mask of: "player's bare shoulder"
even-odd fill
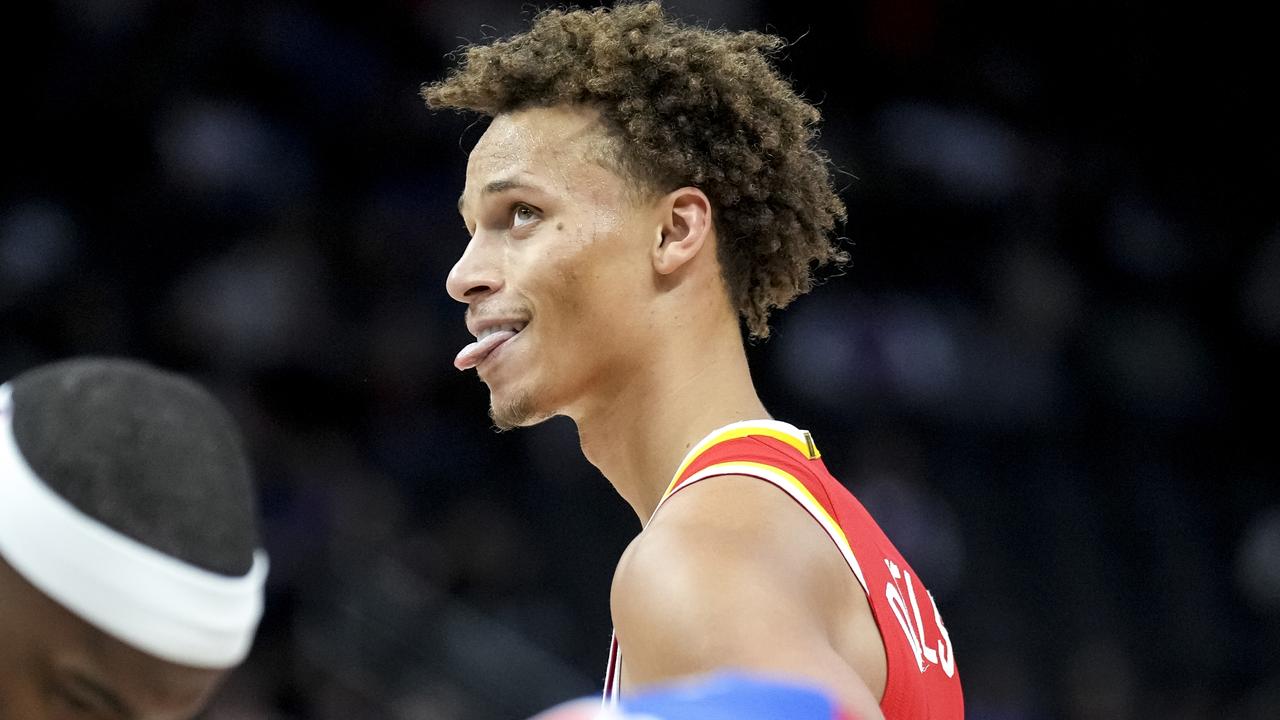
[[[759,572],[778,576],[778,580],[802,581],[816,574],[825,575],[833,570],[844,571],[839,555],[833,552],[829,541],[810,516],[783,492],[756,478],[731,475],[711,478],[681,489],[669,498],[624,553],[615,576],[614,590],[625,589],[630,582],[648,582],[655,575],[666,578],[685,565],[688,570],[708,570],[699,565],[749,565]]]
[[[846,575],[839,556],[810,517],[781,491],[752,477],[722,476],[700,482],[673,494],[624,552],[614,576],[610,601],[619,637],[641,634],[651,637],[656,625],[670,627],[683,623],[694,629],[708,622],[723,628],[726,617],[757,618],[760,608],[810,617],[825,617],[824,606],[838,600],[833,581]]]
[[[781,494],[753,478],[728,476],[710,479],[683,489],[670,497],[627,548],[618,565],[613,588],[615,595],[625,595],[658,579],[667,586],[684,573],[693,573],[692,582],[721,566],[721,573],[733,565],[744,563],[755,565],[762,571],[768,571],[769,558],[758,555],[756,546],[773,546],[770,537],[779,530],[780,518],[774,516],[788,500]]]
[[[830,540],[808,514],[778,488],[752,477],[722,476],[696,483],[671,496],[622,556],[613,582],[611,600],[615,631],[625,654],[623,685],[643,685],[729,666],[787,673],[849,691],[841,700],[875,705],[873,694],[853,673],[861,668],[838,648],[846,611],[857,585]],[[870,649],[883,655],[873,621],[868,630],[874,637]]]

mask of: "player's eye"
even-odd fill
[[[527,225],[535,221],[538,217],[537,212],[531,207],[521,203],[514,206],[512,210],[512,228],[518,228]]]

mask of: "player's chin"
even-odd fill
[[[535,401],[532,393],[526,390],[514,390],[501,393],[491,390],[491,402],[489,414],[494,426],[500,430],[507,430],[534,425],[546,419],[548,415],[541,410]]]

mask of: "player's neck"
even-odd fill
[[[635,511],[643,524],[647,523],[684,455],[693,445],[715,429],[732,422],[769,417],[754,389],[742,344],[736,326],[726,331],[689,337],[687,347],[677,342],[662,343],[637,374],[616,385],[610,396],[575,417],[584,455],[599,469]]]

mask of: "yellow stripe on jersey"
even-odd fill
[[[787,431],[765,425],[750,422],[732,425],[706,438],[687,454],[686,458],[678,468],[664,493],[663,498],[672,492],[680,478],[691,464],[697,460],[704,452],[720,443],[754,435],[766,436],[788,444],[809,459],[817,459],[822,456],[817,449],[807,431],[801,431],[804,437],[800,438]]]
[[[728,461],[710,466],[698,473],[717,474],[733,467],[749,468],[757,470],[767,471],[785,480],[787,485],[804,499],[804,505],[820,514],[839,537],[838,543],[847,547],[849,542],[842,529],[834,518],[823,504],[815,498],[804,483],[788,472],[773,465],[749,461]]]
[[[868,587],[858,562],[846,535],[841,527],[825,506],[816,499],[802,482],[791,474],[775,466],[762,463],[738,460],[714,464],[691,475],[681,487],[697,482],[712,476],[741,475],[764,480],[780,488],[798,502],[824,528],[846,560],[865,591]],[[670,497],[673,491],[669,491],[659,503],[658,508]]]

